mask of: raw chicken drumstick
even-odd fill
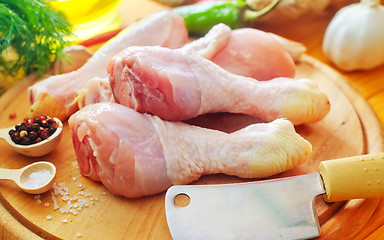
[[[82,67],[75,71],[68,73],[49,77],[29,87],[29,97],[32,104],[31,109],[31,115],[37,115],[42,114],[55,116],[63,120],[73,113],[78,110],[77,99],[79,92],[87,87],[88,81],[96,77],[99,78],[108,77],[106,69],[108,60],[113,56],[129,46],[136,45],[157,45],[172,48],[178,48],[184,45],[188,40],[188,33],[185,26],[184,21],[180,16],[170,11],[161,11],[143,20],[128,28],[119,35],[108,42],[91,57]]]
[[[188,54],[200,56],[212,61],[228,71],[236,74],[261,80],[267,80],[279,77],[289,77],[293,78],[295,75],[296,67],[292,58],[286,49],[279,43],[284,40],[277,41],[268,33],[252,28],[246,28],[233,30],[225,24],[220,23],[216,25],[203,37],[189,43],[178,49],[183,52]],[[110,87],[108,78],[96,78],[88,81],[86,89],[80,97],[78,102],[79,108],[83,108],[84,106],[99,102],[114,101]],[[290,47],[289,51],[294,51],[298,47]]]
[[[142,113],[147,112],[158,116],[163,119],[173,121],[189,119],[202,114],[216,112],[240,113],[254,116],[269,122],[278,118],[286,118],[296,124],[315,122],[324,118],[331,108],[328,99],[325,93],[320,90],[315,82],[308,79],[277,78],[267,81],[257,81],[253,79],[230,73],[212,62],[201,57],[185,54],[181,51],[158,47],[129,47],[117,55],[109,62],[108,69],[110,82],[115,101]]]
[[[115,103],[100,103],[87,106],[74,114],[69,118],[69,122],[73,143],[81,173],[97,181],[101,181],[112,193],[132,198],[159,193],[176,184],[187,184],[198,179],[204,174],[210,174],[221,173],[238,176],[242,178],[260,178],[270,176],[290,169],[307,160],[311,151],[311,144],[295,132],[292,123],[284,119],[279,119],[269,123],[262,123],[250,125],[238,131],[229,134],[224,132],[199,127],[180,122],[169,122],[152,115],[139,113],[122,105]]]

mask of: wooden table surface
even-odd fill
[[[298,19],[286,21],[281,21],[275,18],[275,21],[259,23],[256,27],[259,29],[274,33],[293,40],[300,42],[306,46],[308,55],[317,59],[333,67],[330,61],[326,59],[321,47],[324,33],[327,26],[337,10],[346,4],[352,1],[342,0],[334,0],[329,8],[321,15],[316,15],[304,16]],[[368,102],[377,116],[382,125],[384,124],[384,66],[368,71],[348,73],[338,71],[339,74],[345,78],[348,84],[364,97]],[[166,6],[162,5],[155,1],[147,0],[122,0],[120,11],[123,24],[128,24],[142,17],[167,8]],[[381,201],[375,211],[373,216],[366,225],[367,227],[358,234],[354,239],[378,239],[384,235],[384,201]],[[3,236],[0,231],[0,239],[13,239],[15,235],[5,232]],[[383,138],[378,137],[377,141],[382,142]],[[8,217],[1,214],[0,217]],[[13,232],[10,228],[8,232]]]
[[[322,50],[322,42],[326,28],[336,12],[342,7],[357,1],[336,0],[332,0],[331,5],[327,8],[325,12],[320,15],[310,15],[301,17],[290,21],[274,19],[275,21],[259,23],[256,27],[262,30],[268,31],[304,44],[307,49],[307,54],[334,68],[331,62],[327,59]],[[361,71],[348,73],[335,69],[346,79],[348,84],[358,92],[369,103],[382,125],[384,125],[384,65],[369,71]],[[165,8],[160,4],[155,1],[145,0],[138,1],[130,0],[123,0],[121,7],[122,19],[123,23],[128,23],[138,18]],[[375,214],[367,224],[365,229],[358,234],[354,239],[379,239],[384,237],[384,201],[381,201],[374,214]],[[376,141],[383,141],[382,137]]]

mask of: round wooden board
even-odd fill
[[[73,198],[85,199],[89,205],[76,214],[64,213],[54,209],[50,191],[41,195],[39,205],[34,196],[23,192],[11,181],[0,181],[0,239],[38,239],[42,237],[48,239],[77,239],[79,233],[83,239],[171,239],[166,220],[164,206],[164,193],[137,199],[130,199],[113,195],[99,183],[82,176],[78,169],[68,127],[65,122],[63,137],[60,145],[51,154],[35,159],[22,156],[12,151],[5,141],[0,141],[0,151],[2,155],[0,162],[1,168],[19,168],[40,159],[53,162],[57,168],[57,176],[56,183],[65,183],[69,190],[69,196]],[[313,144],[313,151],[308,162],[292,170],[274,177],[291,176],[316,171],[319,161],[383,151],[382,131],[380,123],[366,101],[352,89],[336,71],[307,55],[298,66],[297,77],[311,78],[316,81],[329,96],[332,108],[328,116],[318,123],[297,126],[296,130]],[[322,228],[321,238],[336,236],[346,240],[356,235],[364,226],[374,211],[380,199],[366,200],[353,200],[341,203],[325,204],[321,198],[316,198],[316,207]],[[19,123],[24,117],[29,107],[26,87],[35,82],[32,76],[23,81],[0,98],[0,127],[7,127]],[[258,120],[244,115],[224,114],[210,114],[190,120],[189,123],[229,131],[233,131]],[[203,176],[195,184],[237,182],[245,180],[222,175]],[[57,196],[60,208],[64,208],[68,203]],[[357,220],[351,226],[345,219]],[[337,232],[333,231],[335,224],[337,224]],[[71,200],[73,205],[78,200]],[[53,219],[47,220],[49,214]]]

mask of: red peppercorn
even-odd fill
[[[47,139],[49,136],[49,132],[45,130],[41,132],[40,137],[42,139]]]
[[[13,113],[9,114],[9,119],[15,119],[16,117],[16,113]]]

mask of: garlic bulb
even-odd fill
[[[361,0],[360,3],[351,4],[339,10],[334,17],[326,29],[323,41],[323,52],[336,66],[345,71],[366,70],[376,67],[384,63],[384,6],[380,5],[379,0]]]

